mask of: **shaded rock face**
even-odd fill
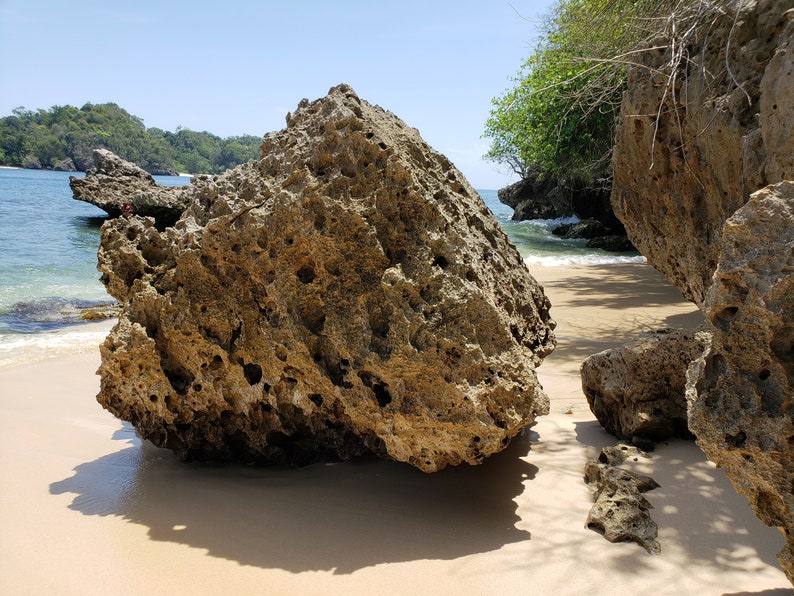
[[[785,182],[759,191],[725,223],[718,268],[706,299],[709,319],[713,326],[715,347],[690,367],[689,409],[690,426],[698,437],[698,443],[711,460],[724,467],[737,490],[747,496],[758,517],[769,525],[781,527],[787,538],[787,546],[781,555],[781,561],[791,580],[794,570],[794,425],[791,414],[794,403],[794,244],[794,182]]]
[[[112,217],[117,217],[126,212],[132,212],[139,215],[153,217],[160,228],[173,225],[179,218],[187,205],[193,190],[185,187],[169,187],[158,185],[150,174],[131,162],[125,161],[107,149],[96,149],[93,154],[95,167],[87,172],[84,177],[70,177],[70,185],[75,199],[90,203],[104,210]],[[206,178],[199,178],[198,183],[206,182]]]
[[[695,304],[702,306],[718,261],[720,237],[725,220],[747,201],[751,193],[771,183],[794,178],[794,121],[792,67],[792,22],[791,0],[737,2],[738,13],[712,14],[703,21],[713,22],[693,44],[679,71],[671,74],[667,66],[673,61],[667,40],[656,40],[667,48],[637,55],[645,67],[628,69],[628,92],[624,95],[613,160],[614,184],[611,199],[616,216],[622,221],[633,244]]]
[[[707,355],[696,360],[689,369],[687,392],[690,427],[709,458],[724,467],[737,490],[747,496],[756,514],[767,523],[782,528],[788,543],[779,558],[790,580],[794,583],[794,436],[790,409],[794,385],[792,275],[794,268],[791,197],[794,166],[794,8],[790,0],[733,3],[723,12],[709,15],[700,37],[687,44],[688,55],[676,72],[670,73],[670,50],[650,51],[642,58],[648,68],[631,68],[613,162],[615,181],[611,202],[637,248],[704,312],[714,337]]]
[[[556,183],[538,171],[534,171],[521,180],[504,188],[500,189],[497,194],[500,202],[514,209],[513,220],[518,221],[533,219],[554,219],[573,214],[569,206],[561,202],[559,190],[555,194]]]
[[[145,218],[123,217],[105,223],[99,257],[107,289],[124,305],[120,320],[102,347],[100,403],[121,418],[133,422],[140,435],[186,459],[295,464],[342,459],[369,452],[412,464],[427,473],[462,462],[474,464],[505,447],[511,438],[549,408],[534,371],[555,344],[549,302],[482,201],[453,165],[394,115],[360,99],[343,84],[315,103],[304,100],[287,119],[287,129],[264,136],[261,162],[236,168],[193,190],[192,201],[175,227],[160,232]]]
[[[624,441],[632,442],[646,439],[657,442],[673,437],[692,438],[687,422],[686,371],[691,362],[701,356],[710,342],[709,332],[665,329],[643,335],[621,347],[604,351],[587,358],[581,366],[582,388],[592,412],[607,431]]]

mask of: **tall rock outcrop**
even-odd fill
[[[654,48],[641,55],[642,65],[630,70],[613,163],[615,178],[612,203],[636,247],[661,271],[704,311],[713,335],[711,350],[688,370],[689,425],[709,458],[725,468],[735,487],[748,498],[756,514],[768,524],[781,527],[788,542],[779,559],[794,583],[794,433],[791,408],[794,391],[794,312],[792,275],[794,268],[792,185],[794,174],[794,6],[793,0],[749,0],[723,3],[718,7],[696,4],[670,19],[687,38],[653,40]]]
[[[611,199],[615,213],[621,219],[634,245],[691,300],[701,307],[717,264],[722,227],[727,219],[749,199],[750,194],[771,183],[794,178],[794,120],[791,41],[792,0],[725,2],[725,13],[713,8],[696,19],[700,22],[699,35],[686,40],[657,39],[653,45],[660,48],[637,55],[642,66],[630,69],[613,159],[614,185]]]
[[[175,226],[159,232],[148,219],[130,216],[105,223],[99,257],[107,289],[124,305],[119,322],[102,347],[100,403],[121,418],[132,422],[141,436],[174,451],[180,458],[290,464],[342,459],[369,452],[411,464],[427,472],[463,462],[474,464],[505,447],[512,437],[549,408],[534,371],[555,344],[549,302],[483,202],[453,165],[394,115],[360,99],[343,84],[315,103],[303,100],[282,131],[264,136],[261,162],[232,169],[194,190],[188,207]]]

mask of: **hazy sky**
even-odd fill
[[[56,105],[114,102],[143,120],[145,126],[175,131],[178,126],[221,135],[262,134],[285,127],[285,114],[294,109],[302,98],[317,99],[341,81],[350,84],[363,99],[388,109],[419,131],[427,142],[450,158],[476,188],[497,188],[515,180],[505,169],[481,160],[489,144],[481,136],[492,98],[511,86],[511,79],[533,47],[539,16],[547,12],[555,0],[281,0],[227,0],[223,1],[185,0],[0,0],[0,118],[19,106],[47,109]]]

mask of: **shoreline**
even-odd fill
[[[171,453],[140,442],[129,425],[114,418],[97,404],[99,352],[92,349],[0,370],[0,448],[8,481],[0,496],[0,592],[38,594],[175,593],[208,594],[253,592],[317,594],[504,594],[716,594],[764,591],[766,595],[791,594],[791,586],[774,558],[784,543],[780,532],[757,521],[746,502],[692,442],[676,440],[659,445],[638,470],[655,478],[662,486],[646,494],[658,527],[662,553],[653,557],[633,543],[612,544],[583,526],[592,501],[582,478],[585,461],[615,439],[602,430],[590,412],[580,388],[578,366],[587,355],[618,345],[641,330],[665,326],[696,326],[703,317],[648,264],[529,268],[551,299],[559,345],[537,372],[551,400],[551,412],[479,467],[462,466],[427,475],[404,464],[370,458],[297,469],[182,464]]]

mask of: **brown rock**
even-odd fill
[[[658,554],[662,549],[656,539],[658,532],[658,526],[650,516],[650,510],[654,506],[641,494],[659,487],[658,483],[650,477],[637,474],[619,466],[629,457],[648,457],[634,446],[619,445],[604,447],[597,460],[587,462],[585,469],[585,481],[594,496],[594,504],[589,513],[586,522],[586,527],[600,533],[610,542],[634,542],[645,548],[649,554]]]
[[[705,14],[698,35],[688,41],[689,54],[674,73],[667,68],[674,60],[668,40],[656,40],[667,49],[649,51],[638,55],[644,66],[628,70],[628,91],[624,97],[613,160],[614,181],[611,203],[634,245],[689,298],[701,307],[717,265],[718,243],[724,221],[748,200],[751,193],[768,184],[781,180],[791,159],[792,118],[786,117],[791,109],[791,77],[778,76],[791,59],[789,45],[792,34],[790,0],[745,2],[737,5],[736,22],[730,12]],[[774,93],[762,100],[762,79],[765,90],[774,88]],[[759,124],[769,121],[769,125],[759,135]]]
[[[794,424],[791,419],[794,402],[794,234],[794,182],[785,182],[757,191],[751,200],[726,222],[717,272],[706,299],[709,319],[714,328],[714,348],[692,366],[690,371],[689,404],[690,426],[697,436],[699,445],[711,460],[724,468],[737,490],[747,497],[759,518],[767,524],[780,527],[787,537],[787,547],[780,557],[791,580],[794,567],[794,493]]]
[[[690,362],[700,356],[709,343],[709,334],[704,331],[664,329],[645,334],[619,348],[610,349],[588,357],[581,365],[582,388],[592,412],[607,431],[622,440],[630,442],[645,439],[658,442],[671,437],[693,438],[687,426],[686,372]]]
[[[84,177],[70,177],[70,185],[75,199],[90,203],[104,210],[112,217],[117,217],[125,213],[134,213],[141,216],[153,217],[160,228],[173,225],[183,212],[193,191],[190,187],[171,187],[158,185],[150,174],[132,163],[122,159],[107,149],[96,149],[93,154],[95,168],[88,171]],[[198,182],[207,182],[202,177]]]
[[[482,201],[453,165],[394,115],[361,100],[343,84],[315,103],[304,100],[287,119],[287,129],[264,136],[262,161],[236,168],[193,190],[190,205],[175,227],[158,232],[149,220],[130,216],[109,221],[104,227],[99,262],[108,290],[125,305],[119,322],[102,347],[100,404],[135,426],[141,436],[175,451],[180,458],[292,464],[341,459],[368,452],[406,462],[428,472],[463,462],[475,464],[505,447],[511,438],[549,408],[534,371],[555,344],[549,302]]]
[[[794,500],[792,496],[794,447],[791,413],[794,328],[792,233],[791,180],[794,176],[794,75],[794,9],[791,0],[752,0],[701,13],[701,27],[680,27],[676,30],[694,32],[688,39],[657,43],[666,49],[645,52],[644,67],[629,69],[629,89],[624,99],[613,164],[614,176],[613,204],[638,250],[703,310],[714,336],[710,351],[690,366],[688,388],[689,424],[709,458],[725,467],[729,477],[764,522],[781,527],[788,539],[780,560],[790,580],[794,583]],[[687,50],[679,62],[670,48]]]

